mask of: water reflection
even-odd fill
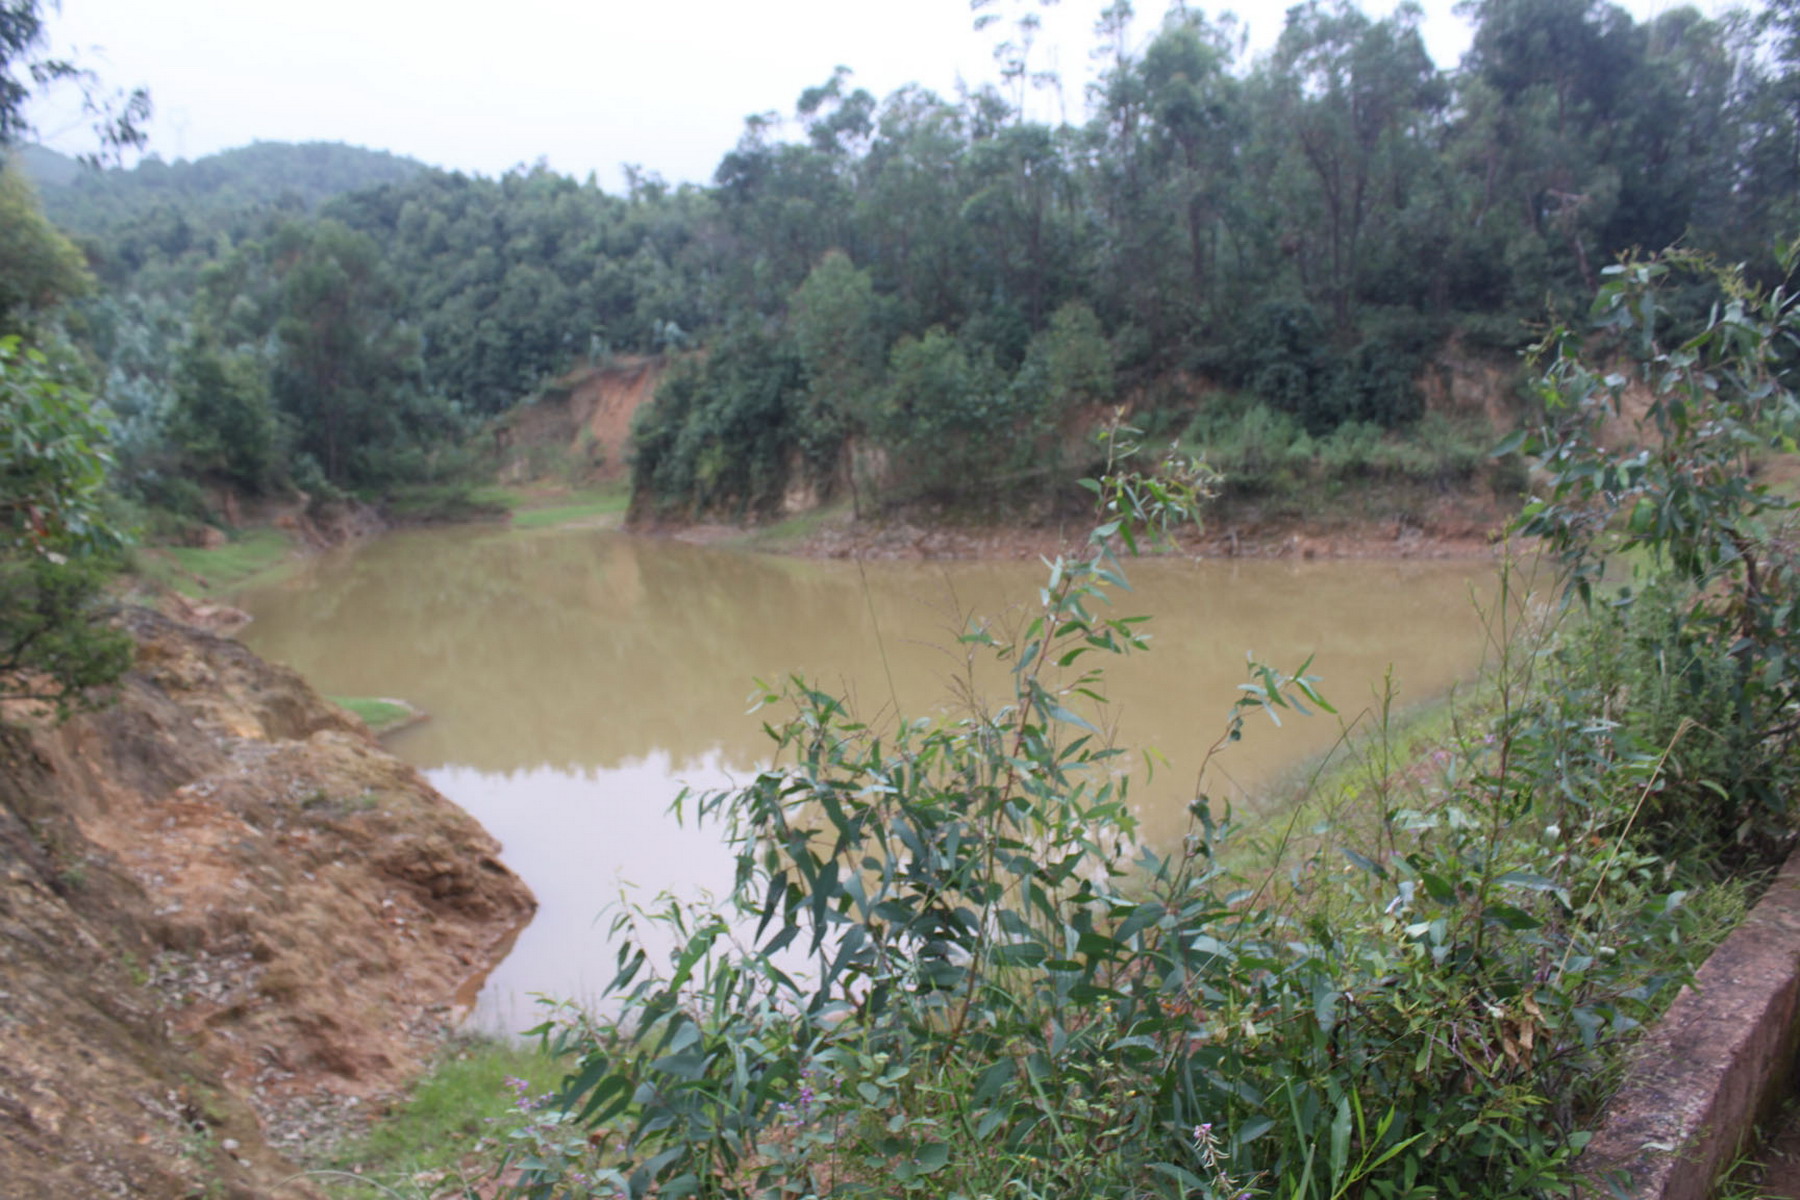
[[[1002,669],[969,665],[954,639],[972,613],[1015,622],[1044,579],[1032,563],[854,563],[787,560],[590,530],[520,534],[468,528],[411,532],[315,560],[298,576],[238,598],[257,618],[243,636],[258,652],[294,665],[326,693],[402,696],[430,710],[433,720],[393,739],[392,746],[495,832],[544,907],[482,999],[491,1020],[510,1021],[528,991],[592,994],[612,962],[593,917],[624,877],[648,889],[697,882],[723,888],[729,871],[717,839],[677,830],[663,813],[682,779],[705,787],[754,771],[768,752],[759,717],[745,714],[752,679],[799,674],[853,697],[866,715],[941,709],[959,685],[990,692],[1005,685]],[[1134,792],[1151,841],[1179,837],[1201,752],[1216,737],[1242,676],[1246,650],[1285,668],[1312,654],[1328,695],[1352,717],[1391,663],[1407,698],[1424,699],[1474,670],[1483,638],[1469,593],[1492,580],[1489,564],[1386,562],[1144,562],[1131,567],[1135,590],[1116,605],[1118,614],[1151,613],[1154,653],[1111,664],[1103,720],[1127,746],[1156,746],[1171,761],[1152,787]],[[1329,718],[1258,727],[1228,755],[1212,790],[1252,789],[1332,743],[1339,726]]]
[[[732,885],[733,861],[729,850],[713,830],[678,827],[665,812],[672,769],[665,755],[653,754],[636,761],[580,774],[543,767],[494,774],[465,766],[441,766],[425,772],[434,786],[475,814],[504,845],[506,862],[534,887],[540,906],[537,917],[520,935],[507,959],[490,975],[479,998],[478,1019],[489,1029],[520,1031],[542,1019],[533,996],[588,1001],[599,997],[614,973],[615,953],[609,934],[612,914],[604,908],[629,891],[648,904],[662,893],[723,897]],[[732,777],[715,763],[696,763],[681,774],[698,788],[726,787]]]

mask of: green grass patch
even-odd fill
[[[456,1041],[409,1094],[360,1136],[337,1147],[313,1165],[313,1181],[331,1195],[345,1200],[419,1198],[449,1194],[459,1195],[485,1177],[485,1167],[497,1157],[483,1147],[484,1140],[503,1134],[502,1119],[517,1111],[518,1091],[508,1080],[523,1080],[528,1094],[535,1097],[553,1089],[561,1079],[563,1066],[534,1047],[492,1039]]]
[[[489,484],[471,488],[468,493],[470,499],[478,503],[512,511],[527,503],[528,498],[520,490],[496,484]]]
[[[760,550],[778,550],[805,542],[826,526],[844,521],[850,515],[851,507],[849,500],[836,503],[788,517],[772,525],[757,528],[746,533],[741,544]]]
[[[502,490],[491,487],[475,487],[462,483],[405,486],[394,490],[381,502],[385,514],[394,521],[405,524],[457,523],[501,519],[505,517],[510,507]]]
[[[1311,720],[1340,720],[1340,737],[1330,747],[1292,765],[1258,794],[1249,811],[1235,814],[1236,834],[1224,844],[1221,865],[1230,872],[1248,880],[1279,882],[1285,867],[1322,856],[1336,863],[1344,846],[1368,855],[1378,854],[1388,835],[1385,822],[1391,812],[1408,807],[1431,809],[1446,780],[1445,770],[1468,749],[1463,740],[1480,741],[1499,710],[1499,695],[1485,673],[1430,697],[1403,702],[1394,680],[1364,696],[1328,696],[1339,708],[1340,718],[1315,713]],[[1336,910],[1329,893],[1308,902],[1319,913]]]
[[[515,529],[528,530],[594,522],[622,515],[629,506],[630,494],[626,488],[620,487],[575,491],[551,497],[522,498],[514,507],[512,524]]]
[[[405,701],[383,698],[367,697],[327,696],[329,700],[362,719],[374,733],[380,734],[409,723],[422,716],[421,711]]]
[[[224,545],[214,548],[167,546],[139,548],[135,556],[135,568],[140,574],[197,599],[210,599],[260,577],[271,576],[284,565],[294,547],[292,539],[280,529],[265,528],[239,533]]]

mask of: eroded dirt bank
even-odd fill
[[[349,1109],[369,1107],[418,1071],[465,999],[535,907],[527,888],[498,861],[494,839],[292,672],[264,663],[238,644],[139,609],[125,616],[139,650],[114,707],[54,727],[9,711],[0,744],[0,1194],[52,1198],[316,1195],[283,1156]]]
[[[1208,508],[1205,526],[1175,531],[1172,543],[1149,548],[1151,553],[1173,552],[1203,558],[1294,558],[1457,559],[1495,556],[1502,547],[1513,508],[1489,495],[1445,493],[1396,509],[1391,504],[1372,512],[1353,504],[1306,516],[1265,512],[1256,505],[1240,503]],[[764,551],[814,558],[859,558],[871,560],[1032,559],[1079,551],[1089,520],[1072,518],[1058,523],[953,523],[923,515],[916,519],[854,519],[847,510],[823,517],[794,532],[729,524],[637,521],[632,532],[702,544],[740,544]]]

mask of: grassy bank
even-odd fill
[[[312,1180],[337,1200],[425,1200],[429,1197],[466,1194],[463,1189],[490,1182],[500,1140],[530,1102],[555,1088],[561,1076],[560,1066],[534,1049],[503,1040],[479,1038],[453,1041],[428,1073],[365,1132],[335,1147],[310,1165]]]
[[[391,698],[328,696],[326,698],[360,718],[376,735],[382,735],[424,720],[427,716],[424,712],[407,701]]]
[[[235,533],[224,544],[209,548],[178,546],[141,546],[134,551],[132,565],[135,573],[196,600],[212,600],[253,580],[271,581],[297,550],[297,542],[285,532],[270,526]]]
[[[531,492],[515,489],[505,490],[511,502],[513,529],[529,530],[578,525],[614,527],[622,520],[630,499],[628,486],[621,484],[604,488],[558,490]]]
[[[503,487],[416,489],[391,504],[386,515],[401,522],[487,521],[509,516],[512,529],[531,530],[580,525],[617,525],[628,505],[629,493],[622,485],[591,489],[528,489]],[[271,525],[232,531],[222,545],[201,547],[167,544],[141,545],[132,554],[132,571],[155,584],[173,589],[195,600],[214,600],[252,582],[272,582],[301,548],[294,536]]]

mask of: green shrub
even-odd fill
[[[1384,329],[1347,350],[1336,348],[1322,318],[1311,305],[1292,301],[1269,301],[1255,307],[1241,318],[1218,365],[1224,379],[1299,421],[1309,433],[1320,437],[1348,421],[1364,421],[1390,430],[1416,420],[1424,409],[1414,381],[1428,353],[1438,340],[1439,325],[1422,319],[1386,321]]]
[[[1697,629],[1688,617],[1697,599],[1690,587],[1660,579],[1639,593],[1623,592],[1614,603],[1596,608],[1561,652],[1571,686],[1592,695],[1592,708],[1612,714],[1611,738],[1620,753],[1664,759],[1663,769],[1643,798],[1637,826],[1640,843],[1655,853],[1688,856],[1694,864],[1714,864],[1721,872],[1753,858],[1759,834],[1784,824],[1797,771],[1781,738],[1769,739],[1744,710],[1744,665],[1733,645]]]
[[[88,557],[63,559],[59,556],[0,557],[0,696],[50,703],[60,718],[101,703],[109,697],[101,689],[116,680],[131,664],[133,644],[129,636],[106,623],[103,586],[117,568],[113,562]]]
[[[223,353],[214,347],[197,342],[183,349],[174,378],[175,400],[165,434],[190,470],[221,478],[251,493],[262,493],[275,482],[281,449],[278,426],[262,364],[253,355]]]
[[[133,490],[149,510],[152,522],[151,535],[166,540],[177,540],[209,523],[212,516],[205,490],[195,481],[184,476],[157,472],[147,472],[137,476],[133,483]]]
[[[1342,480],[1361,477],[1375,471],[1382,442],[1382,431],[1374,424],[1358,421],[1350,421],[1344,423],[1319,442],[1321,467],[1328,478]]]
[[[10,337],[0,337],[0,698],[33,699],[54,705],[59,718],[99,700],[103,694],[94,690],[117,679],[130,663],[131,639],[105,625],[100,603],[105,579],[117,570],[124,533],[111,521],[117,510],[104,498],[109,460],[106,430],[92,397],[73,384],[70,364]]]
[[[696,515],[723,514],[740,516],[772,511],[779,503],[785,485],[788,457],[797,445],[792,411],[803,391],[802,365],[793,346],[751,326],[735,327],[717,341],[705,357],[679,360],[658,386],[655,402],[639,409],[633,421],[633,492],[658,510]]]
[[[1556,327],[1536,349],[1546,424],[1501,448],[1522,448],[1540,458],[1545,484],[1520,516],[1522,531],[1542,538],[1568,574],[1570,594],[1596,612],[1609,554],[1634,555],[1662,585],[1611,597],[1615,609],[1648,605],[1643,615],[1595,633],[1612,639],[1617,671],[1596,675],[1596,687],[1627,693],[1632,710],[1643,704],[1637,736],[1658,743],[1687,782],[1685,799],[1650,807],[1675,821],[1665,832],[1704,831],[1709,852],[1723,841],[1771,855],[1790,843],[1796,817],[1791,799],[1800,703],[1800,567],[1792,541],[1794,502],[1754,479],[1748,465],[1758,451],[1791,452],[1800,429],[1800,406],[1784,356],[1800,324],[1789,290],[1757,291],[1734,272],[1683,251],[1611,266],[1591,313],[1603,339],[1597,347],[1584,331]],[[1665,293],[1690,294],[1697,282],[1725,297],[1702,323],[1666,345]],[[1615,362],[1633,363],[1647,403],[1640,416],[1627,410],[1624,397],[1630,378]],[[1784,270],[1800,268],[1800,242],[1783,255]]]
[[[938,327],[917,338],[901,338],[890,354],[884,403],[876,428],[882,442],[892,450],[906,482],[922,492],[958,495],[988,487],[988,478],[1010,464],[1011,453],[1019,446],[1019,427],[1042,397],[1015,393],[1008,387],[1006,377],[985,349],[969,350],[963,341]]]
[[[1313,464],[1315,444],[1296,419],[1259,401],[1244,402],[1232,397],[1197,414],[1182,437],[1185,442],[1204,447],[1207,462],[1222,475],[1227,492],[1236,495],[1278,495],[1292,492]]]
[[[382,507],[393,520],[410,524],[453,523],[503,519],[510,510],[487,490],[465,482],[454,483],[413,485],[393,488]]]

